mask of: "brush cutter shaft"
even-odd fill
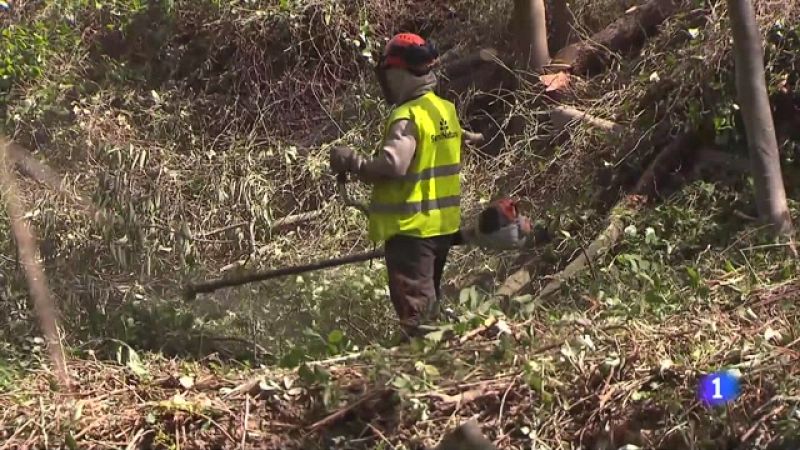
[[[380,258],[384,256],[383,250],[376,250],[370,252],[354,254],[320,261],[308,264],[246,274],[238,276],[208,281],[195,284],[188,284],[185,290],[185,297],[190,300],[195,298],[198,293],[209,293],[224,288],[242,285],[253,282],[264,281],[284,276],[300,274],[312,271]]]

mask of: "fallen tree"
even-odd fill
[[[617,244],[623,233],[626,218],[638,212],[645,203],[659,194],[659,185],[667,179],[672,172],[681,167],[693,157],[703,152],[697,150],[701,144],[697,133],[683,133],[669,145],[663,148],[650,163],[632,190],[614,205],[609,214],[608,224],[586,248],[582,248],[580,254],[558,273],[551,277],[551,281],[540,290],[534,303],[548,297],[559,290],[563,283],[590,266],[593,260],[607,252]],[[523,267],[508,277],[495,294],[502,298],[509,298],[517,295],[530,286],[533,276],[530,268]]]
[[[612,53],[628,53],[640,48],[648,37],[656,33],[658,26],[671,16],[680,10],[683,0],[650,0],[646,4],[632,8],[624,15],[588,39],[568,45],[559,51],[553,58],[554,62],[570,65],[571,74],[588,75],[600,72],[609,65]]]

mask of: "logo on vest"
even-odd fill
[[[440,119],[439,124],[439,133],[431,136],[432,143],[438,142],[442,140],[451,139],[458,137],[458,133],[450,130],[448,122],[444,119]]]

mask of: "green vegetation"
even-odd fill
[[[636,55],[617,58],[605,73],[573,83],[570,102],[588,113],[627,125],[624,136],[607,135],[581,123],[568,128],[565,139],[547,139],[552,130],[540,103],[541,89],[526,81],[512,94],[497,96],[508,113],[525,123],[496,156],[466,148],[464,206],[468,216],[494,195],[520,195],[525,209],[554,237],[523,255],[456,249],[447,268],[447,302],[456,315],[423,339],[392,349],[396,319],[388,298],[382,260],[225,290],[187,303],[179,297],[184,282],[248,270],[281,267],[369,249],[363,216],[340,203],[326,165],[327,147],[342,142],[370,153],[378,140],[385,109],[372,76],[371,59],[388,35],[407,28],[431,36],[444,52],[465,53],[485,45],[505,46],[509,2],[459,0],[451,2],[377,1],[63,0],[25,3],[0,18],[0,116],[3,131],[64,177],[62,193],[28,177],[18,177],[28,218],[35,228],[81,396],[70,397],[56,389],[12,239],[4,240],[0,254],[0,441],[76,448],[234,448],[405,448],[433,444],[461,419],[478,413],[484,432],[502,448],[622,448],[730,448],[753,426],[749,442],[759,447],[798,430],[794,395],[798,326],[798,261],[748,218],[755,212],[748,174],[697,165],[677,169],[648,205],[625,216],[621,242],[544,301],[535,294],[606,226],[607,212],[655,157],[653,146],[626,147],[628,140],[666,123],[675,135],[691,129],[730,158],[746,157],[746,144],[735,98],[727,21],[719,3],[676,15]],[[767,38],[768,89],[799,108],[800,9],[764,4],[758,17]],[[728,409],[708,410],[697,404],[694,389],[699,375],[726,366],[743,373],[744,397]],[[790,207],[797,216],[799,122],[775,113]],[[598,31],[636,2],[571,1],[584,34]],[[495,296],[496,287],[522,264],[537,274],[529,289],[507,300]],[[460,100],[468,124],[486,124],[490,108],[465,108],[481,95],[467,91]],[[276,219],[321,210],[313,220],[273,230]],[[360,399],[346,419],[310,426]],[[9,235],[8,217],[1,215],[0,228]],[[97,212],[80,207],[88,200]]]

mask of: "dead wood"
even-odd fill
[[[574,43],[563,48],[553,58],[555,62],[570,64],[572,74],[589,75],[600,72],[610,64],[612,53],[628,53],[640,49],[647,37],[651,36],[657,32],[657,27],[672,15],[679,11],[682,0],[651,0],[643,5],[635,7],[607,27],[586,40]]]
[[[455,79],[470,74],[484,66],[497,64],[501,61],[496,50],[492,48],[484,48],[454,60],[443,63],[441,71],[441,76],[448,80]]]
[[[699,137],[694,133],[686,133],[679,136],[669,145],[663,148],[651,162],[643,173],[634,187],[632,193],[650,198],[659,195],[659,188],[660,183],[666,180],[668,174],[680,168],[689,161],[692,156],[700,153],[700,144]]]
[[[625,127],[614,122],[594,116],[580,110],[566,106],[559,106],[550,111],[550,120],[554,127],[555,134],[562,132],[569,125],[575,123],[582,122],[611,134],[620,135],[624,132]]]
[[[604,254],[616,244],[621,236],[625,226],[623,220],[625,216],[636,211],[643,204],[642,197],[636,196],[626,196],[613,208],[609,218],[609,224],[590,244],[579,256],[572,261],[547,284],[538,295],[539,300],[546,298],[556,292],[564,282],[580,272],[598,257]]]

